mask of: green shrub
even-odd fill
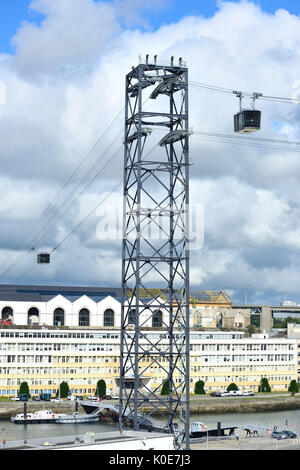
[[[291,380],[288,390],[293,396],[296,392],[297,394],[299,390],[298,384],[296,380]]]
[[[206,392],[204,388],[205,382],[201,380],[200,380],[196,382],[195,385],[194,393],[197,394],[206,394]]]
[[[20,385],[20,387],[18,392],[19,396],[21,394],[27,394],[29,398],[31,396],[29,392],[29,390],[28,383],[26,382],[22,382]]]
[[[238,387],[235,383],[231,383],[227,388],[228,393],[230,391],[238,391]]]
[[[258,388],[258,392],[261,393],[269,393],[271,392],[271,388],[270,386],[267,378],[262,378],[260,384]]]
[[[169,394],[170,388],[169,380],[166,380],[163,385],[161,391],[161,395],[167,395]]]
[[[96,391],[96,395],[99,396],[105,396],[106,394],[106,384],[104,380],[102,379],[100,379],[97,383]]]
[[[67,398],[69,394],[69,387],[67,382],[64,381],[60,383],[59,390],[59,394],[61,398]]]

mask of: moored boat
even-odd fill
[[[13,417],[11,417],[11,421],[16,424],[23,424],[44,423],[48,423],[55,422],[56,419],[62,415],[60,414],[56,414],[50,410],[40,410],[33,413],[26,413],[24,416],[24,413],[20,413]]]
[[[235,434],[235,430],[238,426],[232,426],[222,427],[220,422],[217,423],[217,428],[209,428],[201,422],[193,422],[192,424],[192,428],[190,434],[190,438],[219,437],[230,436],[234,436]]]
[[[59,424],[73,424],[86,423],[99,421],[99,414],[91,413],[93,414],[79,414],[78,412],[74,412],[71,416],[66,414],[61,415],[55,419],[55,422]]]

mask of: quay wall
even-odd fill
[[[190,414],[212,414],[235,413],[248,413],[255,412],[278,411],[293,410],[300,409],[300,397],[293,397],[292,396],[271,398],[269,395],[268,397],[256,397],[244,399],[232,398],[218,398],[214,399],[208,398],[202,398],[198,399],[192,398],[190,402]],[[148,411],[145,406],[143,409],[144,412]]]
[[[190,414],[215,414],[247,412],[255,412],[278,411],[293,410],[300,409],[300,396],[293,396],[288,395],[279,397],[265,396],[241,398],[230,398],[192,397],[190,401]],[[71,414],[75,410],[75,403],[67,401],[58,404],[49,402],[33,402],[29,401],[27,404],[27,412],[32,412],[43,409],[51,409],[53,412]],[[24,412],[24,402],[2,402],[0,405],[0,420],[6,420],[18,413]],[[85,413],[79,402],[78,412]],[[150,411],[145,405],[141,411],[146,412]]]
[[[219,402],[215,399],[213,404],[208,400],[201,402],[191,402],[190,409],[190,414],[207,413],[222,413],[243,412],[247,413],[254,412],[279,411],[292,410],[300,409],[300,397],[271,398],[257,398],[244,400],[234,399],[231,398],[225,401]]]

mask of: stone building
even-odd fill
[[[191,316],[191,322],[193,326],[197,326],[203,328],[215,328],[238,329],[246,329],[250,324],[250,310],[246,311],[242,309],[232,308],[232,302],[228,294],[224,291],[203,290],[191,292],[190,312]]]

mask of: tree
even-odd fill
[[[161,394],[162,395],[168,395],[170,390],[170,387],[169,380],[166,380],[163,385],[162,387]]]
[[[235,383],[231,383],[227,388],[228,393],[230,391],[238,391],[238,387]]]
[[[18,391],[19,396],[21,394],[27,394],[29,398],[31,396],[29,392],[28,382],[27,384],[27,382],[23,382],[20,384],[19,393]]]
[[[298,384],[296,380],[291,380],[288,390],[288,391],[293,395],[297,393],[298,393],[299,389]]]
[[[270,386],[267,378],[262,378],[260,384],[258,388],[258,392],[263,393],[269,393],[271,392],[271,388]]]
[[[69,387],[67,382],[64,381],[60,383],[59,390],[59,394],[61,398],[66,398],[69,394]]]
[[[195,384],[195,388],[194,393],[197,394],[206,394],[206,392],[204,388],[205,382],[201,380],[198,380]]]
[[[256,333],[257,329],[257,327],[253,324],[249,324],[247,328],[249,335],[251,335],[255,333]]]
[[[96,388],[96,395],[102,397],[106,395],[106,384],[104,380],[102,379],[100,380],[98,380]]]

